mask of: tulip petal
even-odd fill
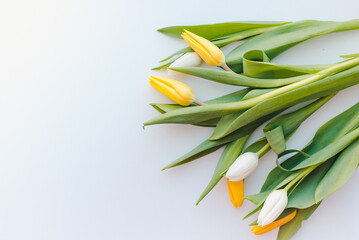
[[[235,182],[231,181],[227,179],[227,183],[230,199],[232,203],[236,208],[242,206],[244,198],[244,191],[243,180]]]
[[[296,211],[297,213],[296,209],[294,212],[280,219],[269,224],[264,226],[260,226],[256,225],[251,229],[252,233],[256,235],[260,235],[268,232],[285,224],[292,220],[296,215]]]
[[[220,66],[224,64],[225,58],[223,53],[218,47],[208,40],[186,30],[184,30],[184,31],[181,36],[182,36],[187,43],[191,46],[194,51],[196,51],[207,64],[213,66]]]
[[[185,84],[175,80],[163,77],[150,76],[150,84],[156,89],[177,103],[183,106],[187,106],[191,104],[195,98],[192,89],[190,88],[186,85]]]
[[[194,51],[209,65],[213,66],[217,66],[218,63],[215,60],[214,62],[212,57],[207,50],[208,49],[205,49],[203,45],[202,45],[194,39],[190,37],[187,35],[183,34],[182,36],[183,38]]]
[[[287,191],[283,189],[279,190],[276,190],[271,193],[267,198],[264,203],[263,207],[258,217],[258,224],[259,226],[263,226],[268,224],[274,221],[284,210],[288,202]]]

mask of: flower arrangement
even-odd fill
[[[238,22],[191,26],[176,26],[159,29],[160,32],[173,37],[182,38],[188,43],[189,47],[178,51],[160,62],[167,62],[153,70],[165,70],[174,77],[179,73],[191,75],[208,80],[243,87],[237,91],[205,102],[198,100],[190,87],[183,83],[170,78],[150,76],[150,84],[177,104],[150,104],[161,114],[155,118],[144,123],[145,126],[168,123],[192,124],[198,126],[214,128],[211,136],[189,152],[166,166],[163,170],[184,164],[195,160],[225,146],[212,177],[196,203],[198,205],[222,178],[226,178],[230,200],[235,207],[241,207],[245,198],[257,205],[245,218],[259,212],[257,220],[251,224],[253,234],[260,235],[279,227],[278,240],[289,240],[299,229],[302,221],[308,219],[324,198],[337,190],[346,183],[359,164],[359,103],[351,107],[322,126],[303,150],[287,149],[286,144],[288,140],[304,121],[331,99],[341,90],[359,83],[359,54],[345,55],[342,62],[318,65],[289,65],[270,62],[273,58],[299,43],[317,36],[333,32],[359,29],[359,19],[343,22],[321,21],[309,20],[294,22]],[[260,163],[260,159],[268,150],[273,150],[277,155],[277,167],[269,173],[259,194],[244,197],[244,179],[254,171]],[[246,147],[246,142],[255,130],[267,121],[263,129],[264,136]],[[247,40],[236,47],[225,56],[220,48],[226,45],[243,39]],[[203,62],[218,69],[197,67]],[[282,162],[279,160],[290,153],[296,153]],[[291,107],[303,103],[300,107],[295,109]]]

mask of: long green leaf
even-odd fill
[[[297,76],[289,78],[268,79],[260,78],[249,77],[242,74],[233,73],[220,70],[204,68],[196,67],[183,67],[179,68],[169,68],[172,70],[183,73],[198,77],[217,82],[230,85],[247,86],[257,88],[274,88],[287,85],[304,79],[309,77],[310,75]]]
[[[306,168],[315,165],[323,163],[343,150],[356,140],[359,136],[359,127],[351,132],[340,138],[332,142],[319,151],[312,155],[308,158],[304,160],[295,167],[291,169],[292,171]]]
[[[316,189],[320,182],[323,178],[329,169],[332,165],[336,158],[335,156],[318,167],[312,172],[307,176],[304,179],[291,193],[288,198],[287,208],[293,208],[304,209],[309,207],[317,203],[315,199],[315,195]]]
[[[284,78],[289,78],[299,76],[305,74],[312,74],[331,66],[330,64],[322,65],[291,65],[274,63],[270,62],[270,60],[263,50],[253,50],[245,53],[243,57],[243,73],[247,76],[255,78],[273,79]]]
[[[320,203],[317,204],[305,209],[298,209],[295,218],[286,224],[280,227],[277,238],[277,240],[288,240],[301,228],[302,224],[302,222],[308,219],[317,208],[318,207]]]
[[[249,40],[232,50],[226,57],[227,64],[235,72],[243,72],[243,56],[246,51],[260,49],[264,51],[269,58],[272,59],[281,53],[301,42],[305,41],[314,37],[333,32],[357,29],[359,28],[359,20],[355,19],[347,22],[334,22],[326,21],[306,20],[287,24],[266,32]]]
[[[172,26],[163,28],[156,30],[166,35],[177,38],[181,38],[181,35],[184,30],[185,29],[194,33],[209,40],[220,38],[224,36],[251,29],[258,28],[279,26],[280,25],[286,24],[289,22],[280,22],[260,21],[254,22],[256,21],[249,22],[234,22],[211,24],[199,25],[187,26],[189,25],[183,26]]]
[[[205,103],[210,104],[223,103],[234,102],[239,101],[245,97],[246,99],[248,95],[248,94],[252,92],[257,92],[257,90],[253,90],[248,88],[232,93],[210,100],[205,102]],[[163,114],[167,112],[179,109],[186,108],[182,106],[177,104],[169,104],[151,103],[153,104],[149,104],[156,109],[159,112]],[[197,123],[194,125],[210,127],[214,127],[218,124],[219,118],[213,118],[215,119],[211,119],[201,122]]]
[[[340,154],[339,158],[337,159],[321,181],[316,189],[315,194],[315,201],[320,201],[329,195],[337,190],[346,183],[355,171],[359,163],[359,140],[357,140],[352,144]]]

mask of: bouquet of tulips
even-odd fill
[[[359,20],[336,22],[307,20],[296,22],[239,22],[192,26],[178,26],[159,29],[160,32],[173,37],[182,38],[188,43],[189,47],[178,51],[162,61],[168,62],[153,70],[165,70],[174,77],[179,73],[186,74],[221,83],[245,87],[235,92],[204,102],[197,99],[191,88],[183,83],[170,78],[151,76],[149,84],[178,104],[151,104],[161,115],[144,123],[144,126],[165,123],[181,123],[214,128],[212,135],[186,154],[169,164],[164,169],[171,168],[197,159],[225,146],[224,150],[220,158],[208,185],[198,199],[197,205],[224,176],[227,180],[230,200],[235,207],[240,207],[245,198],[257,205],[245,218],[259,211],[258,219],[251,224],[253,234],[263,234],[273,229],[280,227],[277,239],[282,240],[290,239],[299,229],[302,221],[308,219],[325,197],[339,189],[353,174],[359,163],[359,103],[329,121],[321,127],[308,145],[303,150],[287,149],[286,142],[304,121],[333,97],[339,91],[359,83],[359,54],[345,55],[342,62],[318,65],[289,65],[270,62],[273,58],[293,46],[308,39],[331,32],[359,29]],[[276,160],[277,167],[270,172],[259,194],[244,197],[243,180],[255,170],[261,157],[271,149],[279,156]],[[255,130],[267,122],[263,129],[264,137],[246,147],[246,142]],[[219,47],[244,39],[248,39],[225,56]],[[197,67],[202,61],[219,69]],[[289,153],[296,153],[283,161],[279,161]],[[292,108],[300,103],[299,107]]]

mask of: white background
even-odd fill
[[[156,0],[147,1],[101,0],[57,0],[13,0],[0,2],[0,230],[0,239],[5,240],[76,240],[115,240],[154,239],[158,240],[207,239],[275,239],[276,231],[260,236],[251,235],[248,225],[254,219],[240,220],[254,205],[246,201],[241,209],[236,209],[230,204],[225,182],[221,181],[199,206],[193,206],[210,178],[221,150],[187,165],[161,172],[162,167],[188,151],[211,134],[209,129],[190,126],[174,125],[151,126],[143,130],[142,123],[158,114],[148,104],[149,102],[171,102],[148,85],[149,74],[166,75],[162,73],[151,73],[150,68],[157,65],[157,61],[186,45],[183,41],[167,37],[154,30],[171,25],[197,24],[247,20],[299,20],[303,19],[346,20],[358,17],[358,0],[246,1],[184,0],[180,1]],[[355,174],[343,188],[326,199],[293,239],[356,239],[359,194],[358,189],[359,175]],[[359,30],[322,36],[298,45],[275,59],[276,62],[298,64],[339,62],[339,55],[359,52]],[[304,123],[287,145],[291,148],[301,148],[309,141],[318,127],[359,100],[359,85],[343,91]],[[194,78],[181,78],[184,82],[191,86],[200,100],[205,100],[235,91],[237,87],[226,86]],[[274,154],[268,154],[262,159],[259,169],[246,180],[245,194],[253,194],[258,191],[267,174],[274,166]]]

